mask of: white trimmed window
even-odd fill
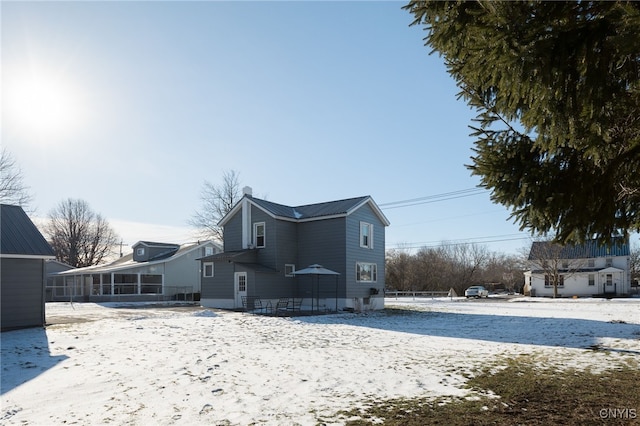
[[[588,274],[588,285],[590,286],[594,286],[595,284],[595,274]]]
[[[285,264],[285,277],[294,277],[293,272],[294,274],[295,269],[295,265],[293,264]]]
[[[212,262],[204,262],[203,265],[203,277],[208,278],[213,277],[214,275],[214,263]]]
[[[369,263],[358,262],[356,265],[356,282],[377,282],[377,264],[373,263]]]
[[[253,224],[254,238],[254,247],[258,248],[262,248],[265,247],[265,223],[263,222],[258,222]]]
[[[365,248],[373,249],[373,224],[365,222],[360,222],[360,247]]]
[[[209,246],[205,246],[205,256],[209,256],[214,254],[214,250],[213,247]]]
[[[553,283],[554,277],[549,275],[545,275],[545,287],[552,287]],[[564,275],[558,275],[558,286],[563,288],[564,284]]]
[[[142,248],[137,248],[136,251],[136,255],[139,256],[144,256],[145,251],[144,247],[140,247]]]

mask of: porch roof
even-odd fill
[[[211,255],[196,259],[201,261],[208,262],[224,261],[244,263],[254,263],[256,259],[257,249],[242,249],[244,250],[230,251],[224,252]]]

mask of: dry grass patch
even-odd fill
[[[468,380],[467,384],[471,391],[471,396],[466,398],[432,398],[398,399],[368,403],[363,407],[338,414],[349,425],[383,424],[388,425],[510,425],[636,425],[640,425],[640,373],[636,363],[626,363],[614,368],[596,372],[590,370],[558,369],[552,366],[542,367],[530,357],[519,357],[485,368]]]

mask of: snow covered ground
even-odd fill
[[[509,299],[467,300],[463,298],[386,299],[386,311],[368,313],[289,318],[272,317],[178,305],[160,307],[146,304],[88,304],[47,303],[47,321],[53,324],[44,329],[31,329],[6,332],[1,335],[1,398],[0,425],[118,424],[146,425],[245,424],[315,424],[320,420],[333,425],[344,421],[334,415],[339,410],[352,408],[369,399],[422,396],[466,395],[464,376],[485,363],[529,353],[547,365],[601,368],[632,360],[640,361],[640,299],[535,299],[518,297]]]

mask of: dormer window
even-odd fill
[[[136,249],[136,256],[144,256],[145,252],[145,251],[144,247],[140,247]]]
[[[258,248],[262,248],[265,247],[265,223],[263,222],[254,223],[253,229],[254,231],[254,247]]]

